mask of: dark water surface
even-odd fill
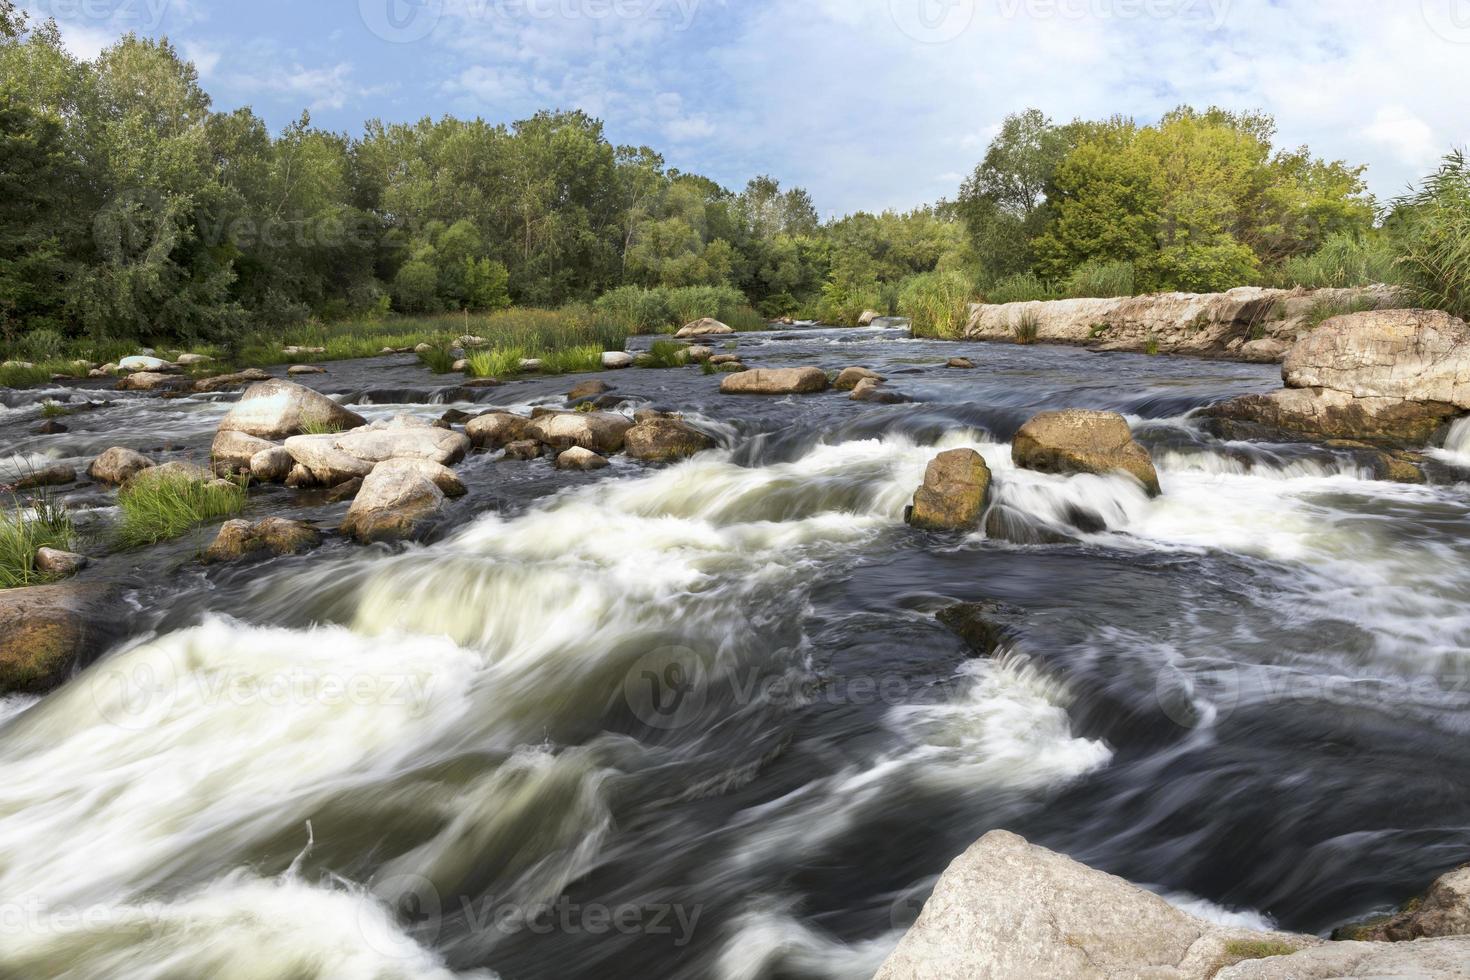
[[[868,977],[892,947],[948,861],[988,830],[1002,826],[1211,915],[1314,932],[1406,897],[1470,854],[1470,499],[1454,437],[1434,487],[1373,482],[1352,454],[1315,447],[1220,444],[1186,417],[1210,401],[1279,386],[1276,367],[1039,347],[915,342],[898,329],[780,331],[737,338],[750,365],[871,366],[915,402],[878,407],[836,393],[792,398],[732,398],[696,369],[607,373],[626,403],[678,410],[719,437],[723,449],[663,470],[623,460],[591,476],[477,455],[460,469],[471,488],[424,547],[362,549],[338,541],[307,557],[207,572],[191,560],[198,538],[107,563],[130,587],[129,642],[47,699],[0,701],[0,900],[0,975],[307,977]],[[111,444],[201,457],[231,396],[162,401],[91,388],[5,394],[0,442],[81,465]],[[1014,469],[1007,441],[1038,409],[1117,409],[1154,453],[1166,494],[1153,501],[1125,477],[1053,477]],[[407,357],[336,364],[314,383],[370,416],[560,403],[568,378],[457,391]],[[967,445],[987,457],[1011,540],[918,533],[902,524],[903,509],[936,450]],[[932,616],[954,601],[1008,602],[1019,625],[1010,650],[981,660]],[[252,510],[334,522],[346,507],[273,488],[252,495]],[[68,415],[69,434],[32,437],[41,398],[111,403]],[[81,490],[71,500],[96,527],[110,519],[108,494]],[[943,368],[963,353],[979,370]]]

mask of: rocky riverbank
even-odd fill
[[[1096,350],[1190,355],[1264,363],[1279,363],[1291,346],[1331,313],[1391,307],[1399,302],[1393,290],[1385,286],[1347,289],[1289,290],[1244,287],[1213,294],[1166,293],[1131,297],[1023,302],[995,305],[973,304],[963,334],[965,339],[1015,343],[1020,335],[1028,342],[1081,346]]]

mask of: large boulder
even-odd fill
[[[827,375],[820,368],[812,367],[750,370],[728,375],[721,383],[720,392],[727,394],[801,394],[822,392],[828,389]]]
[[[317,547],[321,541],[321,534],[313,527],[303,522],[276,517],[270,517],[254,523],[246,520],[232,520],[223,524],[214,541],[202,557],[207,562],[236,561],[250,556],[266,554],[280,556],[299,554]]]
[[[1042,472],[1063,474],[1125,472],[1139,480],[1151,496],[1157,496],[1161,491],[1157,473],[1148,451],[1134,440],[1126,420],[1115,412],[1071,409],[1040,413],[1024,425],[1013,440],[1012,453],[1016,466]]]
[[[635,359],[633,355],[622,351],[610,351],[602,353],[602,365],[605,369],[618,370],[632,367]]]
[[[641,420],[625,434],[625,444],[628,455],[638,460],[661,462],[685,458],[715,446],[715,441],[709,436],[679,419],[664,417],[652,417]]]
[[[1269,394],[1242,396],[1204,411],[1216,433],[1235,438],[1294,436],[1321,439],[1354,439],[1391,447],[1424,445],[1434,439],[1448,422],[1470,410],[1470,325],[1445,313],[1425,310],[1380,310],[1333,317],[1290,349],[1282,366],[1286,388]]]
[[[992,475],[980,453],[970,449],[957,449],[940,453],[927,467],[923,485],[915,493],[913,504],[904,517],[914,527],[933,530],[968,530],[977,524],[986,507]]]
[[[596,453],[577,446],[575,446],[560,453],[555,462],[555,466],[558,470],[575,471],[592,471],[608,467],[610,463],[606,458]]]
[[[275,443],[238,431],[222,430],[216,434],[211,447],[211,456],[217,472],[240,473],[250,472],[253,458],[260,453],[277,448]]]
[[[311,483],[332,487],[359,477],[366,477],[374,469],[374,463],[345,452],[337,446],[337,435],[331,434],[294,436],[286,440],[284,447],[295,462],[309,474]]]
[[[451,465],[462,460],[471,448],[470,438],[461,433],[438,427],[425,420],[410,415],[400,415],[388,420],[381,420],[335,437],[337,448],[355,457],[375,463],[390,459],[406,458],[425,459],[444,465]]]
[[[1068,978],[1072,980],[1114,980],[1127,977],[1154,980],[1205,980],[1239,959],[1265,952],[1289,953],[1321,944],[1315,937],[1257,932],[1219,926],[1194,917],[1122,879],[1086,867],[1002,830],[984,836],[944,872],[914,925],[879,970],[874,980],[953,980],[957,978]]]
[[[88,475],[96,482],[120,485],[126,482],[137,473],[156,465],[152,459],[133,450],[121,447],[114,447],[107,450],[94,460],[88,470]]]
[[[678,338],[731,334],[735,332],[731,327],[711,317],[705,317],[685,325],[674,335]]]
[[[536,440],[560,452],[576,446],[601,454],[610,454],[623,450],[626,432],[634,425],[632,421],[620,415],[594,412],[560,412],[541,415],[528,423],[525,429],[525,437]]]
[[[249,464],[249,472],[254,479],[267,483],[284,481],[297,463],[285,447],[271,444],[270,448],[262,450],[252,457]]]
[[[465,425],[465,430],[475,447],[493,450],[499,450],[510,443],[525,438],[526,429],[531,421],[523,417],[505,412],[490,412],[469,420]]]
[[[115,638],[116,624],[126,619],[109,607],[116,593],[105,586],[69,582],[61,584],[0,590],[0,694],[15,693],[39,694],[51,689],[67,678],[77,664],[99,653]]]
[[[320,429],[350,430],[365,425],[366,420],[316,391],[287,381],[273,380],[252,385],[220,423],[220,430],[242,432],[265,439],[278,440],[301,434],[309,428]]]
[[[421,528],[425,520],[437,513],[444,505],[445,495],[434,482],[423,474],[416,460],[389,460],[379,464],[365,477],[340,530],[364,543],[402,539],[414,536]]]

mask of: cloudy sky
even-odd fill
[[[356,133],[365,119],[408,120],[447,113],[508,122],[544,107],[580,107],[603,118],[613,142],[653,144],[674,166],[707,174],[735,189],[756,172],[808,187],[823,214],[911,206],[953,194],[1007,113],[1035,105],[1059,120],[1126,113],[1146,122],[1179,103],[1265,109],[1277,117],[1281,144],[1309,144],[1318,154],[1368,164],[1372,190],[1388,197],[1431,168],[1446,149],[1470,143],[1470,0],[248,0],[23,0],[32,16],[55,16],[75,53],[90,58],[126,30],[171,37],[195,63],[218,108],[251,105],[277,128],[308,107],[319,124]]]

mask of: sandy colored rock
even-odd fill
[[[602,454],[611,454],[623,450],[625,433],[633,426],[632,421],[620,415],[594,412],[546,414],[532,420],[525,429],[525,436],[562,451],[577,446]]]
[[[178,356],[174,362],[181,367],[191,367],[213,362],[213,358],[207,355],[192,353],[185,353]]]
[[[1012,453],[1016,466],[1042,472],[1062,474],[1125,472],[1139,480],[1151,496],[1157,496],[1161,491],[1157,473],[1148,451],[1134,440],[1126,420],[1118,413],[1078,409],[1039,413],[1024,425],[1013,440]]]
[[[713,349],[707,346],[699,345],[693,345],[685,349],[684,353],[684,357],[687,362],[694,363],[703,363],[710,360],[714,355]]]
[[[220,423],[220,430],[244,432],[264,439],[278,440],[301,434],[308,427],[346,431],[365,425],[366,420],[316,391],[287,381],[272,380],[252,385]]]
[[[987,506],[991,477],[987,464],[977,451],[970,449],[957,449],[940,453],[927,467],[923,485],[916,491],[913,503],[905,515],[907,522],[917,528],[932,530],[969,530],[977,525]]]
[[[504,459],[515,461],[529,461],[539,458],[542,454],[542,444],[536,439],[522,439],[510,442],[504,448]]]
[[[431,422],[409,415],[400,415],[335,436],[335,445],[339,450],[363,460],[375,462],[398,458],[428,459],[445,466],[460,462],[471,449],[471,439],[464,434],[434,426]]]
[[[557,458],[555,464],[556,468],[560,470],[579,471],[590,471],[605,468],[610,465],[609,461],[601,455],[580,447],[575,446],[560,453]]]
[[[166,373],[178,370],[178,365],[158,357],[147,355],[136,355],[120,359],[117,363],[118,370],[130,372]]]
[[[860,314],[857,323],[858,326],[865,327],[870,326],[878,319],[880,315],[877,311],[867,310]]]
[[[211,448],[211,457],[217,472],[236,473],[250,472],[252,459],[262,452],[277,448],[274,442],[240,432],[223,430],[216,433]]]
[[[731,334],[735,332],[731,327],[713,318],[705,317],[686,324],[675,334],[677,338]]]
[[[632,367],[634,363],[633,355],[620,351],[611,351],[602,353],[602,365],[605,369],[618,370]]]
[[[867,368],[855,366],[843,369],[832,384],[835,389],[849,391],[854,389],[862,380],[869,380],[880,382],[886,380],[883,376]]]
[[[319,366],[306,364],[298,364],[290,366],[287,370],[288,375],[294,376],[327,374],[327,370]]]
[[[295,460],[284,446],[272,445],[251,457],[249,464],[249,472],[254,479],[264,482],[279,482],[286,479],[295,464]]]
[[[917,920],[875,976],[875,980],[925,980],[1053,978],[1072,980],[1117,980],[1131,977],[1152,980],[1207,980],[1232,959],[1232,944],[1269,944],[1284,951],[1318,946],[1316,937],[1253,932],[1216,926],[1190,915],[1125,880],[1086,867],[1001,830],[986,836],[948,866]]]
[[[953,369],[970,370],[974,369],[975,365],[970,359],[963,357],[950,358],[945,367]]]
[[[441,510],[446,496],[433,481],[423,475],[414,460],[391,460],[377,465],[364,479],[341,527],[342,532],[364,543],[409,538],[418,533],[425,521]]]
[[[598,379],[593,379],[579,383],[569,390],[566,396],[568,401],[576,401],[597,396],[612,391],[612,386]]]
[[[45,575],[58,576],[68,576],[76,574],[89,564],[89,559],[85,556],[72,552],[46,547],[40,547],[32,558],[35,569]]]
[[[160,483],[171,480],[181,480],[200,483],[209,483],[216,477],[212,471],[193,463],[182,461],[173,461],[141,470],[130,477],[123,485],[125,491]]]
[[[395,470],[403,472],[414,472],[433,483],[449,498],[457,498],[467,495],[468,489],[454,470],[431,460],[414,458],[399,458],[376,465],[378,466],[392,465]]]
[[[668,461],[689,457],[715,446],[713,439],[681,420],[666,417],[644,418],[625,434],[626,452],[633,458],[646,461]]]
[[[284,447],[292,458],[310,474],[310,482],[330,487],[358,477],[366,477],[373,469],[374,463],[343,451],[337,445],[337,437],[333,434],[295,436],[287,439]],[[294,482],[288,476],[288,484],[301,485],[299,479]]]
[[[1334,934],[1334,938],[1368,941],[1405,942],[1418,939],[1457,936],[1470,936],[1470,864],[1448,873],[1436,880],[1424,895],[1408,902],[1400,912],[1381,920],[1339,930]]]
[[[1241,354],[1247,341],[1273,339],[1289,344],[1310,328],[1309,318],[1321,304],[1349,305],[1367,303],[1389,306],[1399,301],[1389,286],[1315,290],[1289,290],[1242,287],[1221,293],[1164,293],[1122,298],[1086,298],[991,305],[973,304],[964,333],[965,338],[1014,343],[1013,325],[1023,314],[1036,318],[1039,343],[1079,345],[1108,350],[1149,351],[1244,359]]]
[[[114,387],[120,391],[154,391],[193,387],[193,383],[187,379],[176,375],[153,372],[139,372],[122,377]]]
[[[476,417],[465,423],[465,431],[476,447],[492,450],[497,450],[512,442],[522,439],[531,420],[506,412],[491,412]]]
[[[1470,978],[1470,938],[1456,937],[1392,944],[1353,942],[1331,943],[1288,955],[1248,959],[1226,967],[1215,974],[1214,980],[1338,980],[1342,978],[1375,978],[1379,980],[1445,980],[1449,978]]]
[[[1264,395],[1247,395],[1205,408],[1202,413],[1213,432],[1226,439],[1274,439],[1294,437],[1358,440],[1391,447],[1423,447],[1464,411],[1449,404],[1411,401],[1399,398],[1357,398],[1344,392],[1320,388],[1299,389],[1287,388]]]
[[[757,369],[731,374],[722,381],[720,391],[726,394],[774,394],[779,395],[817,393],[828,389],[828,380],[824,371],[815,367],[779,369]]]
[[[124,483],[138,472],[156,465],[152,459],[133,450],[120,447],[114,447],[107,450],[94,460],[88,470],[88,475],[95,481],[117,485]]]
[[[214,541],[202,557],[207,562],[236,561],[256,554],[268,554],[279,556],[302,553],[319,546],[322,534],[313,527],[303,522],[276,517],[270,517],[254,523],[246,520],[231,520],[222,525]]]
[[[912,399],[898,391],[886,388],[883,382],[865,378],[856,385],[849,396],[851,400],[882,404],[900,404],[910,402]]]
[[[1442,403],[1470,411],[1470,325],[1444,312],[1423,310],[1387,310],[1344,315],[1327,321],[1293,347],[1283,361],[1283,376],[1288,388],[1324,388],[1346,393],[1356,398],[1393,398]]]
[[[70,465],[55,463],[24,471],[20,475],[10,486],[13,491],[20,491],[64,485],[75,482],[77,478],[76,470]]]
[[[208,393],[228,390],[245,386],[252,383],[271,380],[271,375],[262,369],[252,368],[237,373],[225,374],[199,380],[194,383],[193,387],[196,392],[203,393]]]

